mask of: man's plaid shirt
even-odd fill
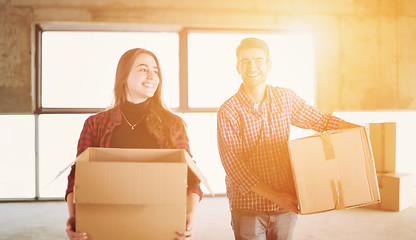
[[[250,98],[246,95],[241,86],[238,92],[224,103],[220,108],[217,115],[218,146],[220,155],[226,174],[227,195],[231,209],[239,209],[271,212],[276,211],[280,208],[274,203],[256,194],[250,190],[260,181],[266,184],[277,192],[284,192],[296,195],[293,179],[288,148],[288,142],[290,130],[290,125],[314,130],[320,132],[337,128],[340,119],[329,114],[325,114],[309,105],[290,89],[274,87],[267,85],[264,98],[257,110]]]

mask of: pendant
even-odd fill
[[[134,126],[131,126],[132,130],[134,130]]]

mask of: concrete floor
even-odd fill
[[[358,239],[363,240],[412,240],[416,239],[416,202],[412,206],[400,212],[391,212],[362,208],[343,210],[310,215],[299,216],[295,232],[294,240],[327,240],[331,239],[344,240]],[[34,202],[32,203],[0,203],[0,240],[60,240],[66,239],[65,226],[67,215],[66,202]],[[205,197],[200,204],[196,222],[195,240],[234,240],[230,224],[230,214],[228,210],[228,200],[224,197]]]

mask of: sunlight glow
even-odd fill
[[[126,50],[136,47],[143,47],[152,51],[158,56],[161,65],[164,83],[164,101],[169,108],[179,107],[179,42],[178,33],[94,32],[61,32],[49,31],[43,33],[42,46],[42,107],[75,108],[105,108],[112,104],[112,92],[116,67],[119,58]],[[241,83],[241,79],[237,72],[235,50],[241,40],[246,37],[259,37],[269,44],[272,68],[268,78],[270,85],[291,88],[311,105],[315,105],[315,43],[312,35],[305,33],[246,34],[226,33],[213,33],[189,33],[188,38],[188,86],[189,108],[217,108],[237,91]],[[66,185],[68,170],[57,179],[53,179],[75,156],[76,145],[85,115],[40,115],[39,155],[40,159],[40,197],[50,197],[63,196]],[[194,156],[198,166],[207,178],[215,193],[225,193],[225,173],[222,167],[217,148],[216,133],[216,113],[188,113],[178,114],[187,121],[191,152]],[[310,132],[292,127],[292,136],[297,137]],[[60,144],[56,146],[56,132],[61,132]],[[59,130],[63,123],[66,127],[65,131]]]
[[[35,163],[34,159],[35,151],[35,138],[34,115],[0,115],[0,150],[2,154],[2,165],[0,169],[0,198],[31,198],[35,197]]]
[[[164,99],[169,107],[179,107],[179,66],[178,62],[179,56],[178,50],[179,40],[177,33],[106,32],[89,32],[47,31],[42,34],[42,107],[91,108],[105,108],[113,104],[113,89],[117,64],[122,54],[131,48],[145,48],[155,53],[161,64],[164,88]]]
[[[192,33],[188,35],[189,53],[188,61],[189,77],[189,103],[190,107],[219,107],[222,103],[236,92],[241,83],[241,79],[236,70],[236,56],[235,52],[239,43],[243,38],[250,37],[256,37],[262,39],[269,45],[272,67],[268,77],[268,85],[291,88],[311,105],[315,104],[316,77],[315,50],[315,43],[312,35],[304,33],[285,33],[267,34],[208,33]]]

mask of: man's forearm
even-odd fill
[[[276,201],[277,192],[272,189],[268,186],[262,182],[260,182],[255,186],[253,187],[251,191],[273,202],[277,202]]]
[[[359,125],[349,122],[347,122],[343,120],[341,120],[338,125],[338,129],[351,128],[355,128],[362,127],[364,126]]]

